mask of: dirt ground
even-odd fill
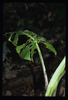
[[[35,59],[35,62],[34,63],[29,61],[23,61],[26,63],[22,64],[21,63],[18,59],[18,61],[12,61],[12,63],[11,64],[7,62],[3,62],[3,68],[2,81],[3,79],[2,84],[2,96],[44,96],[45,94],[44,84],[44,80],[42,68],[40,60],[37,56]],[[44,57],[44,62],[46,63],[46,67],[48,75],[49,82],[50,80],[50,79],[52,76],[55,70],[59,64],[62,59],[62,58],[57,55],[55,58],[55,54],[52,58],[51,60],[51,54],[49,53],[47,54],[45,54]],[[61,96],[64,97],[65,95],[65,74],[59,83],[57,90],[57,96]],[[8,71],[8,68],[5,66],[10,65],[11,65],[11,69],[12,70]],[[61,49],[60,49],[61,51],[63,50]],[[62,52],[61,53],[62,55]]]

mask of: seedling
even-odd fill
[[[41,61],[43,71],[45,83],[45,90],[47,90],[45,96],[51,96],[52,94],[53,93],[54,93],[55,88],[56,90],[57,85],[55,85],[55,83],[58,84],[59,80],[64,74],[63,75],[61,75],[63,71],[64,71],[65,66],[60,66],[64,68],[62,70],[62,68],[59,70],[58,71],[59,75],[58,76],[56,75],[57,76],[53,75],[56,76],[53,78],[52,77],[52,81],[51,81],[49,86],[48,84],[48,79],[45,64],[44,66],[44,61],[42,56],[41,51],[38,44],[41,43],[45,44],[46,45],[46,49],[47,48],[53,52],[54,52],[56,56],[57,52],[56,51],[54,48],[47,40],[47,39],[41,36],[39,36],[33,32],[29,31],[30,30],[26,30],[24,31],[18,31],[6,33],[6,34],[10,34],[9,39],[8,37],[8,41],[10,41],[15,47],[16,45],[16,50],[19,55],[22,59],[28,60],[34,62],[33,58],[34,52],[35,54],[35,49],[39,50],[38,51],[39,56]],[[21,45],[18,45],[19,35],[27,35],[25,36],[29,37],[26,42]],[[60,78],[59,78],[60,74],[61,76]],[[56,77],[56,81],[55,78],[55,77]],[[54,85],[53,83],[54,80]],[[13,37],[13,41],[12,39]],[[51,90],[52,88],[52,92]]]

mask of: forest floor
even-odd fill
[[[4,3],[3,8],[4,6],[3,13],[3,34],[5,34],[7,32],[19,31],[28,30],[35,32],[35,33],[44,37],[48,39],[48,40],[54,47],[57,52],[57,53],[56,57],[51,51],[47,49],[45,45],[41,44],[39,44],[42,54],[46,68],[49,82],[51,78],[56,69],[66,54],[65,53],[65,41],[66,25],[66,21],[65,4],[59,3],[61,4],[55,3],[48,3],[43,6],[38,4],[34,4],[37,6],[33,7],[28,7],[30,6],[26,3],[15,3],[9,2],[11,3]],[[12,53],[7,56],[10,61],[10,62],[6,60],[3,62],[2,79],[2,96],[45,96],[44,80],[42,68],[40,60],[37,51],[34,55],[34,62],[32,62],[24,60],[21,59],[16,52],[12,51],[13,48],[9,42],[6,42],[8,40],[7,36],[6,39],[4,36],[3,41],[4,43],[5,41],[8,46],[9,43],[9,49],[10,49]],[[65,79],[65,74],[60,81],[57,90],[57,95],[55,96],[60,96],[64,97],[65,95],[65,84],[66,80]],[[21,42],[20,40],[20,44],[23,40],[23,38]],[[11,57],[13,58],[10,58]]]
[[[2,89],[2,96],[44,96],[45,94],[44,84],[44,80],[42,68],[40,60],[37,54],[37,52],[34,57],[34,63],[29,61],[25,61],[25,59],[23,62],[25,63],[22,63],[22,60],[18,59],[20,58],[16,59],[16,61],[12,60],[10,65],[9,61],[8,63],[7,61],[3,62],[3,73],[2,78],[3,82],[2,80],[3,84],[2,82],[3,86]],[[57,67],[63,58],[62,54],[65,52],[65,48],[64,46],[62,51],[62,48],[59,44],[58,46],[59,43],[58,41],[53,43],[56,45],[57,42],[58,47],[57,45],[57,54],[58,52],[57,56],[56,56],[48,50],[48,51],[49,52],[44,54],[44,50],[45,46],[41,44],[40,45],[42,49],[43,47],[42,52],[43,50],[42,54],[44,59],[44,63],[45,62],[48,75],[48,77],[49,81]],[[65,75],[64,75],[60,82],[58,86],[57,92],[57,96],[63,96],[64,98],[65,94]],[[7,67],[8,65],[11,66],[11,70],[9,71]],[[52,41],[54,40],[50,40],[50,42]],[[60,50],[60,54],[59,52]]]

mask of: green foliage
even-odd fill
[[[8,41],[12,42],[13,45],[16,46],[16,50],[19,55],[22,59],[33,61],[33,56],[35,52],[34,50],[37,49],[39,54],[42,65],[43,71],[45,78],[44,76],[45,80],[45,83],[46,84],[48,85],[44,87],[48,89],[47,90],[45,94],[45,96],[52,96],[52,93],[54,97],[55,96],[57,87],[60,80],[65,73],[64,68],[65,70],[65,56],[63,60],[58,67],[52,77],[49,83],[49,86],[48,84],[47,77],[46,72],[45,74],[46,70],[45,67],[41,53],[40,49],[38,45],[38,43],[42,43],[46,45],[46,48],[50,49],[51,51],[55,53],[55,56],[57,54],[56,50],[54,48],[47,40],[47,39],[41,36],[39,36],[33,32],[28,30],[24,30],[26,31],[18,31],[6,33],[6,34],[10,34],[9,39],[8,37]],[[19,35],[27,35],[25,36],[29,37],[26,42],[26,43],[21,44],[23,45],[18,45]]]
[[[8,37],[8,41],[12,42],[13,45],[16,46],[16,50],[19,55],[22,59],[33,61],[33,56],[35,52],[34,51],[36,48],[38,51],[41,62],[43,70],[45,82],[45,89],[47,89],[48,84],[48,80],[46,72],[46,70],[43,59],[40,49],[38,43],[40,43],[40,42],[45,44],[47,46],[45,47],[51,50],[51,51],[55,53],[55,56],[57,54],[56,50],[54,48],[47,40],[48,39],[43,38],[45,37],[39,36],[33,32],[32,32],[28,30],[24,30],[26,31],[21,31],[11,32],[7,33],[10,34],[9,39]],[[18,35],[25,35],[30,38],[25,42],[27,43],[23,43],[23,44],[18,46],[17,43],[18,45]]]
[[[60,80],[65,73],[65,67],[66,59],[65,61],[66,57],[67,56],[65,56],[57,68],[52,77],[47,88],[47,90],[45,94],[45,96],[52,96],[52,95],[55,91],[55,90],[57,87]]]
[[[39,35],[40,35],[40,31],[44,29],[47,29],[46,33],[44,33],[44,36],[49,39],[54,38],[55,36],[55,34],[62,35],[59,39],[60,39],[61,42],[62,40],[62,44],[64,47],[65,43],[66,26],[66,4],[60,3],[33,3],[35,2],[31,3],[13,3],[9,2],[11,3],[4,3],[3,8],[3,16],[4,14],[3,19],[4,19],[3,24],[4,24],[3,28],[4,34],[7,31],[13,31],[18,30],[15,32],[11,32],[9,33],[10,35],[9,39],[8,39],[12,44],[16,46],[16,50],[19,55],[22,59],[33,61],[33,56],[35,52],[35,49],[37,49],[36,43],[40,43],[40,42],[45,44],[47,48],[54,52],[56,54],[57,54],[54,48],[53,47],[44,37],[38,36]],[[18,45],[19,35],[25,35],[29,37],[29,38],[26,42],[26,43],[21,44],[23,45]],[[4,54],[5,56],[7,53],[3,53],[3,62],[5,58]],[[50,11],[51,13],[50,17],[48,17],[48,14]],[[22,30],[26,30],[24,29],[28,29],[27,31],[24,31]],[[36,35],[34,32],[38,33],[38,35]],[[4,51],[3,52],[6,50],[4,49],[3,49]],[[20,30],[21,30],[21,31],[17,31]],[[28,30],[32,30],[30,31],[29,31]],[[31,31],[34,31],[32,32]]]
[[[51,50],[51,51],[55,53],[55,56],[57,54],[56,50],[54,48],[47,40],[48,39],[43,38],[45,37],[39,36],[36,34],[28,30],[24,30],[26,31],[21,31],[9,32],[10,36],[8,40],[8,41],[12,42],[12,43],[15,47],[16,45],[16,50],[19,55],[22,59],[33,61],[33,56],[35,52],[34,50],[37,49],[36,43],[39,43],[40,42],[45,44],[47,46],[45,47]],[[23,43],[23,44],[19,46],[17,45],[18,43],[18,36],[21,35],[25,35],[30,38],[25,42],[27,43]],[[13,42],[12,40],[13,36],[14,37]],[[15,33],[15,37],[14,35]],[[6,32],[6,34],[7,34],[7,33]]]

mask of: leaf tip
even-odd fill
[[[57,55],[57,52],[55,50],[55,55]]]

